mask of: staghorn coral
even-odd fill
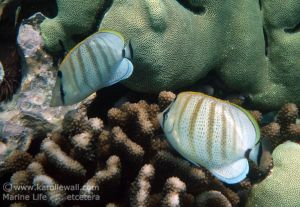
[[[100,195],[111,194],[117,193],[120,185],[121,167],[120,159],[118,156],[112,155],[106,162],[106,168],[107,169],[96,172],[94,176],[85,183],[80,191],[80,195],[85,195],[83,196],[91,195],[95,195],[98,189]],[[101,189],[98,187],[101,186]]]
[[[45,139],[42,144],[41,147],[42,153],[43,151],[45,155],[50,164],[52,164],[59,172],[69,176],[84,177],[86,173],[86,169],[77,161],[71,158],[66,154],[62,151],[60,147],[50,139]]]
[[[132,0],[114,0],[107,11],[100,11],[103,17],[98,20],[99,28],[113,29],[123,33],[127,40],[131,40],[133,46],[135,71],[129,79],[123,82],[130,89],[142,92],[157,92],[163,90],[173,90],[188,86],[206,77],[208,72],[215,71],[228,87],[246,93],[251,93],[251,99],[253,103],[262,108],[278,108],[283,104],[289,101],[300,103],[300,90],[298,82],[299,76],[299,18],[300,4],[298,0],[289,0],[285,3],[279,0],[269,1],[264,0],[258,1],[249,0],[220,2],[221,1],[188,1],[180,0],[176,1],[158,0],[151,1],[145,0],[138,1]],[[75,45],[71,37],[75,32],[89,33],[94,24],[95,17],[101,3],[92,0],[87,3],[58,0],[59,15],[53,20],[48,20],[42,24],[42,31],[48,50],[60,50],[59,40],[63,41],[67,49]],[[89,15],[83,16],[88,9]],[[73,6],[74,10],[69,8]]]
[[[272,155],[273,155],[274,168],[272,170],[270,175],[266,179],[254,186],[251,192],[246,207],[263,206],[272,206],[276,207],[283,206],[290,207],[299,206],[300,204],[299,195],[300,197],[300,182],[298,174],[299,167],[300,161],[300,145],[293,142],[288,141],[275,148]]]
[[[171,102],[175,100],[176,96],[175,94],[169,91],[163,91],[159,93],[158,102],[158,104],[162,112],[167,106],[169,106]]]
[[[61,191],[50,191],[46,189],[40,192],[48,198],[43,201],[28,201],[21,203],[30,206],[115,206],[121,207],[126,206],[143,206],[147,207],[168,206],[197,206],[196,198],[203,193],[210,191],[215,191],[224,196],[232,206],[238,206],[240,201],[239,194],[250,189],[252,184],[248,182],[234,186],[226,186],[203,168],[191,165],[169,147],[161,131],[152,124],[154,130],[144,130],[150,125],[144,125],[138,122],[144,122],[154,123],[154,118],[160,110],[157,104],[151,104],[144,101],[136,103],[124,103],[121,107],[112,109],[118,112],[115,118],[109,113],[108,123],[104,125],[99,118],[88,118],[86,114],[88,104],[84,103],[77,109],[65,115],[63,128],[54,130],[41,143],[40,151],[34,155],[34,159],[30,164],[10,172],[15,173],[10,179],[14,185],[34,184],[46,187],[57,185],[67,186],[78,185],[78,189],[74,191],[67,190]],[[68,200],[73,194],[81,197],[80,201]],[[124,114],[127,120],[119,119],[119,111]],[[143,116],[138,118],[140,111],[143,111]],[[36,192],[22,192],[30,195]],[[175,94],[168,93],[172,98]],[[152,133],[143,133],[147,131]]]
[[[148,206],[149,204],[150,195],[151,187],[151,180],[152,180],[154,176],[155,170],[153,166],[148,164],[149,165],[144,165],[141,169],[138,175],[134,181],[131,185],[130,192],[130,205],[132,206],[141,207]]]
[[[0,174],[0,178],[8,174],[11,174],[19,170],[23,170],[26,169],[27,165],[31,163],[32,157],[29,153],[16,150],[16,151],[13,152],[7,157],[3,163],[1,163]]]
[[[228,200],[223,194],[217,191],[208,191],[201,194],[196,198],[196,202],[198,206],[207,207],[232,207],[231,203]]]
[[[186,185],[180,179],[175,177],[170,177],[172,178],[168,178],[165,184],[163,191],[163,198],[161,204],[162,207],[179,207],[182,205],[180,197],[182,197],[182,196],[186,189]]]
[[[277,114],[276,121],[269,124],[261,128],[262,135],[264,138],[268,140],[271,144],[272,149],[273,149],[280,144],[286,141],[287,140],[299,140],[300,134],[300,124],[297,124],[296,121],[298,117],[298,109],[296,105],[291,103],[290,103],[283,105],[281,109],[279,110]]]
[[[153,136],[160,128],[159,123],[156,116],[160,109],[157,104],[149,104],[144,101],[140,101],[137,103],[129,103],[127,102],[120,107],[122,108],[113,108],[108,111],[108,118],[109,122],[113,125],[122,127],[126,132],[134,131],[133,135],[141,138],[145,137],[147,140],[138,139],[140,140],[133,140],[139,143],[147,143],[150,141],[149,137]],[[133,120],[137,125],[133,126],[131,123]]]

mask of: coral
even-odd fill
[[[163,198],[161,204],[162,207],[179,207],[182,205],[180,197],[182,197],[182,196],[186,189],[186,185],[180,179],[175,177],[170,177],[172,178],[168,178],[165,184],[163,191]]]
[[[32,159],[32,157],[29,153],[16,150],[9,155],[1,165],[0,172],[0,177],[2,177],[7,174],[11,174],[19,170],[23,170],[26,169],[27,165],[29,165]]]
[[[86,2],[57,0],[58,14],[54,19],[47,19],[41,26],[46,46],[49,50],[55,51],[62,50],[62,44],[68,50],[75,45],[74,35],[86,35],[92,32],[98,12],[104,17],[98,20],[99,28],[112,29],[121,32],[126,38],[132,42],[134,53],[134,73],[129,79],[122,82],[131,89],[142,92],[158,92],[162,90],[174,90],[191,85],[206,77],[209,72],[215,71],[228,87],[246,93],[251,93],[251,99],[253,103],[262,108],[278,108],[283,104],[289,101],[300,103],[300,90],[298,82],[299,76],[299,13],[300,6],[298,0],[289,0],[287,4],[279,0],[271,1],[263,0],[259,1],[245,0],[240,2],[198,1],[177,1],[157,0],[153,1],[143,0],[139,1],[131,0],[114,0],[111,5],[99,0],[90,0]],[[106,13],[103,8],[110,6]]]
[[[16,46],[16,35],[11,35],[14,40],[6,40],[1,37],[0,46],[0,61],[2,62],[5,72],[4,80],[0,86],[0,101],[11,97],[11,100],[0,102],[0,129],[1,139],[7,146],[7,152],[17,149],[26,151],[29,144],[36,136],[43,137],[54,128],[60,126],[66,112],[77,107],[77,105],[57,108],[49,107],[50,100],[52,95],[52,89],[54,85],[57,72],[55,67],[53,58],[48,55],[42,48],[42,40],[39,29],[37,25],[41,22],[42,17],[39,13],[28,19],[23,21],[19,28],[17,40],[18,46]],[[18,53],[17,50],[18,47],[22,60],[22,72]],[[21,85],[13,96],[12,95],[21,81]],[[0,31],[6,30],[1,28]]]
[[[275,148],[272,154],[273,156],[274,167],[271,172],[271,173],[266,179],[254,186],[251,192],[246,207],[263,206],[272,206],[276,207],[283,206],[289,207],[296,206],[300,206],[299,193],[300,185],[300,180],[298,174],[299,167],[300,161],[300,145],[289,141],[288,141]]]
[[[109,158],[106,162],[106,169],[96,172],[95,175],[84,184],[81,191],[80,192],[81,195],[92,195],[96,193],[97,188],[101,187],[102,188],[97,190],[100,191],[100,195],[111,194],[117,193],[120,185],[121,167],[120,157],[114,155],[109,157]]]
[[[254,118],[257,122],[258,123],[260,124],[262,119],[262,113],[259,111],[249,111]]]
[[[57,16],[52,19],[47,18],[41,25],[41,30],[45,45],[47,49],[53,52],[57,52],[63,49],[69,50],[75,45],[74,39],[78,41],[78,37],[87,35],[93,31],[96,27],[97,21],[100,16],[100,12],[103,8],[106,0],[90,0],[86,1],[76,0],[58,0],[57,2],[58,12]]]
[[[63,128],[54,130],[45,138],[41,141],[40,150],[33,153],[34,159],[30,159],[20,167],[11,169],[9,174],[1,181],[5,182],[9,179],[13,186],[26,185],[40,186],[46,188],[40,192],[48,198],[41,201],[31,201],[13,205],[44,206],[119,206],[140,206],[151,207],[164,206],[168,207],[179,206],[197,206],[197,198],[206,193],[213,192],[219,196],[206,202],[229,203],[233,206],[239,205],[241,194],[248,191],[251,187],[251,181],[245,181],[235,186],[226,186],[203,168],[194,166],[171,149],[157,124],[156,116],[167,104],[163,104],[162,109],[155,103],[149,103],[145,101],[140,101],[136,103],[125,103],[117,108],[111,108],[107,114],[108,118],[105,124],[98,118],[87,118],[87,107],[91,104],[84,102],[76,109],[67,113],[62,123]],[[156,101],[162,103],[163,96],[167,96],[165,103],[174,99],[175,95],[169,92],[163,92]],[[49,186],[78,186],[77,190],[49,190]],[[80,201],[69,201],[72,195],[80,196]],[[26,191],[22,194],[30,195],[36,192]],[[18,193],[18,191],[11,191],[12,195]],[[9,163],[12,158],[8,159],[4,163]],[[6,201],[7,205],[12,203]]]
[[[123,104],[121,108],[113,108],[108,111],[108,119],[112,125],[117,125],[121,127],[126,131],[132,130],[133,126],[131,123],[133,121],[137,122],[137,126],[134,126],[135,130],[135,136],[146,137],[146,140],[133,140],[139,143],[148,142],[150,141],[147,138],[153,136],[156,131],[160,129],[159,123],[157,119],[156,115],[160,110],[158,104],[149,104],[142,100],[137,103],[128,103]]]
[[[159,93],[158,102],[159,106],[162,112],[167,106],[168,106],[172,103],[171,102],[175,100],[176,96],[175,94],[169,91],[163,91]]]
[[[197,206],[208,207],[229,207],[233,206],[231,204],[225,196],[221,193],[217,191],[208,191],[203,193],[198,196],[197,196],[196,200]]]
[[[273,149],[280,144],[286,141],[287,140],[299,140],[300,136],[300,124],[296,123],[298,116],[298,109],[296,105],[291,103],[288,103],[282,106],[282,108],[278,111],[277,116],[275,122],[270,123],[267,125],[261,128],[262,136],[270,142]]]
[[[142,147],[129,139],[125,133],[124,133],[120,127],[114,127],[112,130],[112,135],[111,146],[113,151],[118,153],[122,158],[126,159],[127,162],[140,166],[142,164],[144,155],[145,153]]]
[[[58,206],[62,204],[65,200],[66,199],[66,195],[64,191],[57,189],[52,190],[51,187],[59,185],[57,184],[55,180],[50,177],[46,175],[38,175],[36,176],[35,176],[32,183],[34,186],[38,186],[39,188],[43,188],[48,189],[45,191],[46,197],[47,195],[47,200],[50,206]]]
[[[148,164],[149,165],[144,165],[141,169],[138,175],[134,181],[131,185],[130,192],[130,205],[132,206],[141,207],[148,206],[149,204],[150,193],[151,187],[151,180],[153,179],[155,170],[153,166]]]
[[[41,147],[42,153],[43,151],[45,155],[50,164],[52,164],[61,174],[69,176],[84,177],[86,173],[86,169],[77,161],[71,158],[63,152],[59,146],[51,140],[49,139],[45,139],[42,144]]]

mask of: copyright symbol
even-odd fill
[[[8,193],[12,191],[12,184],[8,182],[6,183],[4,183],[3,188],[4,192],[7,192]]]

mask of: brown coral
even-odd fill
[[[0,173],[0,178],[8,174],[12,175],[11,174],[17,171],[26,169],[26,168],[30,163],[32,159],[32,156],[28,153],[26,152],[16,151],[14,152],[6,158],[3,164],[1,164]]]
[[[189,206],[197,204],[196,199],[205,192],[215,191],[222,195],[223,200],[227,199],[231,206],[239,205],[239,192],[251,188],[251,183],[233,187],[228,187],[214,177],[204,168],[194,166],[185,160],[170,148],[160,128],[156,117],[161,108],[156,104],[150,104],[145,101],[140,101],[136,103],[126,103],[119,107],[111,109],[108,114],[109,125],[104,126],[102,121],[97,118],[88,118],[86,114],[86,105],[81,106],[80,109],[68,113],[63,122],[63,128],[52,132],[42,141],[39,153],[35,155],[34,161],[21,168],[16,169],[10,172],[16,172],[11,179],[15,184],[37,184],[41,186],[66,185],[77,185],[81,188],[75,192],[66,190],[62,192],[46,190],[42,192],[48,198],[40,205],[65,206],[85,206],[89,205],[106,206],[143,206],[147,207],[168,206]],[[84,199],[80,201],[71,201],[65,198],[73,194],[80,196]],[[31,206],[38,205],[33,202],[25,203]],[[220,201],[220,196],[215,199]],[[87,201],[88,197],[92,201]]]
[[[176,96],[174,93],[167,91],[164,91],[160,92],[160,93],[158,97],[158,104],[162,112],[167,106],[168,106],[172,103],[171,102],[175,100]]]
[[[296,105],[291,103],[284,104],[277,114],[277,116],[276,121],[269,124],[261,128],[262,135],[265,139],[269,141],[272,147],[272,150],[277,146],[282,143],[288,140],[295,140],[299,139],[300,135],[300,124],[296,123],[298,116],[298,109]]]
[[[221,193],[217,191],[208,191],[203,193],[198,196],[197,196],[196,200],[197,206],[206,207],[232,207],[232,206],[228,199]]]

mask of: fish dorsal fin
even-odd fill
[[[214,176],[215,176],[222,181],[228,183],[228,184],[232,184],[237,183],[245,179],[247,174],[248,174],[249,168],[248,160],[245,157],[227,165],[222,166],[218,168],[208,168]]]
[[[126,58],[130,60],[133,60],[133,51],[131,41],[129,41],[124,48],[122,54],[123,58]]]
[[[106,85],[107,86],[109,86],[126,79],[130,77],[133,71],[133,66],[131,62],[131,61],[126,58],[123,58],[123,59],[120,64],[119,64],[113,69],[113,73],[111,77],[108,81]]]

